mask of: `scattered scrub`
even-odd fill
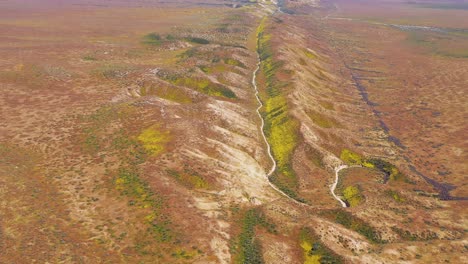
[[[204,178],[199,175],[195,172],[190,170],[186,170],[183,172],[179,172],[175,170],[166,170],[167,174],[175,179],[176,179],[176,181],[185,186],[192,189],[205,189],[209,187],[208,183],[206,182]]]
[[[258,240],[255,236],[255,229],[257,226],[265,228],[269,232],[276,233],[275,225],[269,222],[260,209],[256,208],[255,209],[251,209],[246,212],[241,221],[241,232],[238,238],[237,244],[234,250],[237,256],[235,259],[235,263],[251,263],[260,264],[264,263],[260,242]]]
[[[347,228],[357,232],[366,237],[370,241],[374,243],[384,243],[387,241],[382,240],[380,234],[371,226],[362,220],[354,216],[350,213],[340,209],[338,210],[332,210],[324,212],[323,215],[328,218],[342,225]]]
[[[134,69],[131,67],[126,65],[116,64],[105,64],[96,68],[91,72],[94,76],[106,79],[115,79],[122,78],[129,74]]]
[[[229,65],[234,66],[240,67],[245,69],[246,68],[245,64],[244,64],[240,61],[230,58],[225,58],[224,61],[224,63]]]
[[[318,150],[314,148],[309,145],[306,145],[305,150],[306,157],[315,165],[318,167],[323,168],[325,168],[323,161],[323,155]]]
[[[172,238],[171,230],[169,229],[170,221],[162,212],[163,206],[163,198],[152,192],[147,183],[140,179],[138,172],[135,168],[120,168],[114,179],[115,188],[120,192],[120,194],[129,198],[129,205],[134,206],[138,206],[139,208],[150,209],[150,213],[144,217],[143,221],[149,225],[147,231],[151,234],[153,238],[160,242],[169,242]]]
[[[209,40],[203,39],[205,38],[194,37],[190,37],[186,39],[188,40],[187,41],[194,43],[199,44],[205,45],[210,43]]]
[[[438,237],[436,233],[430,231],[426,231],[418,234],[410,232],[411,231],[401,229],[395,226],[394,225],[391,229],[400,236],[402,240],[409,241],[426,241],[431,240],[439,238]]]
[[[82,57],[82,60],[87,61],[96,61],[97,59],[95,56],[91,55],[86,55]]]
[[[337,264],[344,263],[341,257],[332,251],[320,242],[320,240],[318,237],[311,229],[305,227],[300,230],[299,241],[300,245],[303,250],[303,258],[304,264],[313,264],[330,263]]]
[[[390,197],[396,201],[400,203],[402,203],[406,201],[406,199],[400,195],[397,191],[392,190],[389,190],[385,191],[386,196]]]

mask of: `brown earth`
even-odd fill
[[[281,1],[283,13],[269,0],[251,4],[244,1],[107,1],[103,6],[100,1],[25,2],[9,1],[0,2],[0,109],[2,124],[0,131],[0,263],[11,263],[320,263],[328,260],[334,263],[463,263],[466,252],[466,213],[465,154],[467,61],[466,10],[421,7],[401,1],[356,3],[348,1]],[[273,189],[266,176],[271,165],[263,141],[251,77],[257,65],[256,43],[264,38],[267,47],[256,82],[264,104],[272,93],[270,79],[281,85],[275,93],[286,100],[286,121],[293,120],[291,134],[268,140],[273,149],[295,137],[294,147],[287,161],[286,171],[278,168],[270,182],[290,184],[296,202]],[[350,161],[348,150],[366,161],[372,158],[386,161],[402,173],[394,177],[377,168],[350,168],[342,171],[336,193],[341,196],[350,185],[358,190],[359,202],[343,209],[330,193],[335,167]],[[443,27],[444,32],[406,30],[385,24]],[[276,65],[267,72],[269,58]],[[273,116],[262,111],[264,119]]]

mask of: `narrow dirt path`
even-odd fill
[[[349,166],[345,165],[341,165],[335,168],[335,180],[333,184],[331,185],[330,190],[330,191],[335,199],[341,203],[342,207],[347,207],[346,203],[342,200],[335,194],[335,190],[339,180],[339,173],[341,170],[349,168]]]
[[[255,96],[259,104],[256,110],[257,114],[261,120],[260,131],[266,145],[267,149],[267,153],[271,161],[272,165],[270,170],[265,176],[269,184],[274,190],[294,203],[302,205],[307,205],[303,203],[296,200],[285,193],[270,181],[270,177],[275,171],[277,167],[277,163],[272,154],[271,147],[268,141],[264,131],[265,122],[263,117],[260,112],[260,110],[263,106],[263,102],[261,100],[259,95],[259,91],[257,86],[256,79],[257,74],[260,68],[261,60],[257,53],[258,64],[253,74],[252,81],[252,85],[255,91]]]

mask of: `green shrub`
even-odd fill
[[[162,43],[162,39],[160,35],[155,33],[151,33],[144,36],[143,39],[142,43],[145,44],[149,45],[160,46]]]
[[[324,212],[323,215],[328,218],[342,225],[347,228],[357,232],[364,236],[372,242],[375,243],[384,243],[387,241],[382,240],[380,234],[371,226],[362,220],[354,216],[350,213],[341,209],[337,210],[332,210]]]
[[[304,264],[318,264],[323,263],[338,264],[343,263],[343,259],[327,247],[323,245],[318,237],[310,228],[305,227],[301,229],[299,235],[299,243],[303,251],[303,258]]]
[[[205,45],[206,44],[207,44],[211,43],[207,40],[202,38],[196,37],[190,37],[186,39],[188,40],[188,41],[193,43]]]
[[[173,238],[169,226],[170,222],[167,216],[163,215],[161,211],[163,206],[163,199],[159,196],[152,192],[148,185],[145,181],[141,180],[137,171],[135,168],[126,168],[124,167],[119,169],[118,173],[114,179],[114,183],[116,190],[120,192],[120,194],[129,198],[129,205],[137,206],[140,208],[146,208],[151,209],[150,213],[144,217],[143,221],[149,225],[147,230],[152,237],[158,241],[163,242],[168,242]]]
[[[276,233],[275,225],[269,222],[260,209],[251,209],[247,211],[242,219],[241,228],[241,232],[238,238],[237,254],[237,258],[235,259],[235,263],[251,263],[260,264],[264,263],[260,242],[258,240],[255,236],[255,227],[260,226],[266,228],[268,232],[272,233]]]

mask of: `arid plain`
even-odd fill
[[[140,1],[120,0],[26,1],[8,0],[0,1],[0,263],[466,263],[467,246],[467,171],[468,3],[461,1],[347,1],[343,0],[299,1]]]

